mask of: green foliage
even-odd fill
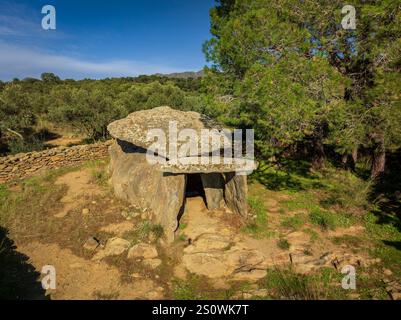
[[[280,249],[285,250],[289,250],[290,246],[290,244],[287,239],[284,239],[282,238],[277,241],[277,245]]]
[[[129,78],[75,81],[71,80],[61,80],[55,75],[51,73],[43,73],[42,80],[32,79],[2,83],[0,93],[0,153],[15,153],[42,149],[47,136],[42,136],[37,125],[39,119],[43,122],[48,122],[57,127],[73,127],[75,131],[85,136],[90,141],[108,138],[106,127],[109,123],[125,116],[131,112],[165,105],[184,110],[197,110],[201,111],[205,109],[206,98],[194,91],[199,89],[200,80],[194,79],[177,79],[160,76],[143,76],[136,78]]]
[[[281,223],[282,226],[286,228],[289,228],[295,230],[299,230],[306,222],[306,218],[304,214],[296,214],[296,215],[289,217],[284,218]]]
[[[360,246],[364,240],[359,237],[351,235],[344,235],[342,236],[333,238],[332,241],[334,244],[339,245],[344,244],[352,248],[356,248]]]
[[[341,214],[322,210],[315,209],[310,212],[309,216],[309,220],[314,224],[320,226],[322,229],[327,230],[334,230],[339,227],[349,227],[352,223],[351,219]]]
[[[369,201],[369,197],[372,187],[372,181],[365,181],[348,172],[336,172],[331,175],[330,179],[326,182],[325,188],[327,191],[327,197],[322,202],[323,205],[327,207],[337,205],[348,211],[354,211],[358,209],[368,209],[371,205]]]
[[[71,90],[65,87],[60,87],[53,90],[52,93],[55,102],[54,106],[50,111],[50,119],[59,123],[67,123],[82,130],[86,134],[88,138],[94,140],[107,137],[107,125],[111,122],[121,117],[126,113],[124,109],[113,105],[113,99],[107,94],[105,89],[98,88],[90,89],[75,88]]]
[[[175,300],[226,300],[230,299],[233,293],[231,290],[219,290],[215,289],[211,286],[206,278],[202,277],[192,274],[190,274],[186,280],[177,279],[173,279],[172,284],[172,298]]]
[[[251,221],[243,229],[244,232],[252,234],[256,236],[262,237],[268,235],[267,218],[267,214],[265,206],[263,202],[259,198],[255,197],[248,197],[248,202],[250,209]]]
[[[258,0],[221,0],[211,12],[211,29],[212,37],[204,46],[204,51],[211,65],[203,82],[204,88],[214,96],[231,97],[223,108],[218,108],[219,118],[242,127],[251,127],[255,129],[256,144],[259,154],[267,158],[284,152],[301,142],[308,150],[307,154],[313,161],[314,166],[319,169],[324,165],[326,145],[340,155],[356,154],[361,147],[372,151],[372,178],[383,172],[382,158],[384,153],[401,147],[401,140],[400,67],[401,10],[397,1],[381,1],[366,3],[351,1],[358,13],[357,30],[344,30],[341,25],[343,17],[340,10],[345,4],[339,0],[330,1]]]
[[[153,234],[156,239],[160,239],[164,235],[164,231],[162,226],[158,224],[155,224],[149,221],[144,221],[140,223],[139,223],[135,231],[135,232],[139,239],[143,240],[147,238],[152,234]]]
[[[273,164],[263,160],[260,161],[258,169],[253,174],[251,178],[257,180],[271,190],[277,190],[298,191],[318,188],[322,187],[321,180],[322,176],[318,173],[312,173],[310,170],[310,163],[306,161],[297,161],[283,158],[279,160],[279,164]]]
[[[320,273],[309,275],[303,275],[295,273],[292,269],[269,269],[267,275],[261,284],[271,292],[272,297],[278,299],[303,300],[344,299],[344,290],[338,289],[333,285],[334,280],[340,282],[341,276],[340,272],[337,274],[330,269],[322,269]]]

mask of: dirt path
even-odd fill
[[[95,184],[91,184],[91,171],[88,169],[85,170],[75,171],[62,176],[58,178],[55,184],[58,185],[65,185],[68,187],[66,195],[60,200],[64,205],[63,209],[59,212],[55,214],[55,217],[60,218],[64,218],[68,213],[71,210],[78,206],[80,201],[81,200],[86,197],[91,197],[103,194],[102,193],[102,190],[97,186]]]
[[[105,262],[96,262],[79,257],[75,255],[68,249],[62,249],[58,245],[52,244],[48,245],[39,243],[32,243],[18,249],[30,257],[30,261],[39,272],[44,265],[51,265],[55,267],[56,273],[56,281],[57,285],[56,290],[49,290],[52,299],[60,300],[69,299],[79,300],[80,299],[121,299],[125,300],[140,299],[163,299],[163,288],[158,286],[150,279],[134,279],[132,283],[125,283],[121,282],[121,274],[117,268],[109,265]]]

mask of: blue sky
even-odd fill
[[[97,78],[127,76],[142,74],[165,73],[201,70],[206,63],[202,50],[202,45],[210,36],[209,10],[214,4],[214,0],[111,0],[107,1],[95,0],[0,0],[0,79],[7,80],[14,78],[39,77],[42,72],[53,72],[64,78]],[[42,30],[41,21],[44,16],[41,12],[43,6],[48,4],[56,7],[57,30]]]

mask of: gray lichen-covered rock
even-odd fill
[[[114,122],[108,125],[108,130],[113,138],[125,141],[145,149],[150,149],[154,142],[152,139],[148,139],[147,135],[150,130],[155,129],[160,130],[166,134],[166,153],[162,154],[158,151],[159,155],[163,157],[168,158],[167,152],[171,143],[176,143],[178,149],[187,141],[170,141],[169,134],[172,131],[171,124],[175,122],[177,133],[185,129],[190,129],[199,137],[201,137],[203,129],[211,129],[209,142],[210,152],[221,148],[220,142],[224,137],[224,133],[220,131],[212,121],[199,113],[190,111],[186,112],[177,110],[165,106],[146,110],[144,110],[132,113],[125,118]],[[197,150],[201,150],[200,144],[201,140],[200,138]],[[215,144],[214,141],[220,141]],[[211,139],[214,135],[215,139]]]
[[[206,198],[206,203],[209,210],[213,210],[217,209],[221,207],[221,203],[224,199],[224,186],[225,182],[223,177],[221,173],[201,173],[201,178]]]
[[[226,183],[225,186],[225,199],[228,207],[235,213],[245,217],[247,216],[247,177],[242,175],[237,175],[234,173],[226,173],[225,176]]]
[[[185,176],[164,173],[157,170],[147,162],[145,154],[139,149],[132,145],[118,140],[109,150],[111,158],[110,166],[111,180],[116,196],[124,200],[138,205],[145,208],[149,208],[153,214],[153,221],[163,226],[165,235],[169,242],[174,241],[174,232],[176,231],[178,224],[177,216],[181,209],[184,203],[185,181]]]

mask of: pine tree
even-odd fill
[[[372,176],[376,177],[384,170],[385,152],[400,147],[400,108],[399,104],[400,76],[400,1],[356,1],[349,3],[356,8],[356,30],[345,30],[341,23],[344,18],[342,1],[251,0],[231,1],[221,0],[211,12],[211,27],[212,39],[206,43],[204,48],[207,58],[213,63],[205,82],[215,93],[232,96],[240,101],[227,114],[237,122],[255,128],[258,146],[264,154],[274,154],[297,141],[311,141],[314,151],[312,157],[316,167],[322,167],[325,159],[325,144],[330,144],[342,155],[345,162],[356,160],[359,147],[368,148],[372,153]]]

